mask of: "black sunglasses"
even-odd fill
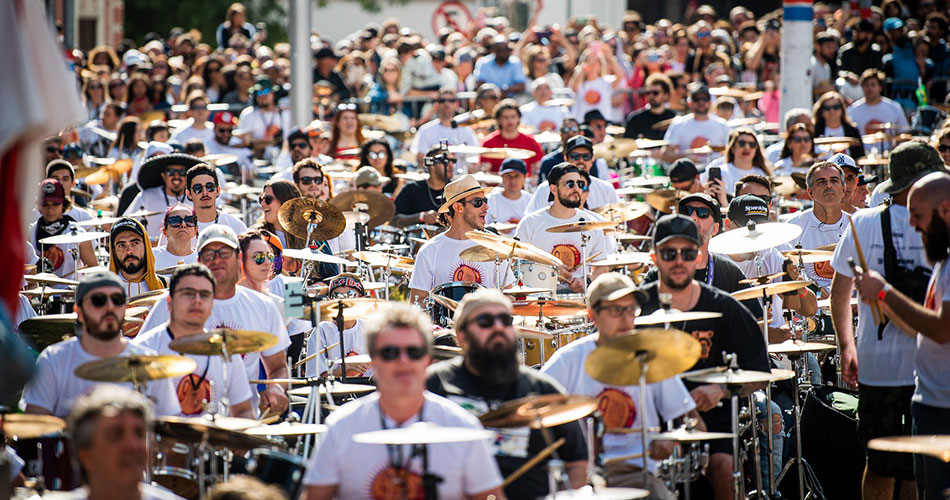
[[[568,159],[571,161],[590,161],[594,156],[590,153],[570,153]]]
[[[842,106],[839,104],[835,104],[827,106],[822,106],[822,111],[837,111],[842,109]]]
[[[588,185],[586,181],[580,180],[574,181],[576,180],[567,180],[562,184],[569,189],[573,189],[575,186],[582,191],[588,191]]]
[[[176,168],[167,168],[165,171],[166,175],[171,176],[177,176],[184,177],[186,174],[186,169]]]
[[[213,192],[217,190],[217,184],[212,182],[208,182],[203,185],[201,184],[195,184],[190,188],[193,194],[200,194],[205,191],[209,193]]]
[[[427,349],[423,346],[408,346],[403,348],[398,346],[386,346],[379,348],[377,353],[384,361],[396,361],[400,356],[400,352],[405,352],[410,360],[416,361],[421,359],[427,355]]]
[[[938,146],[938,151],[941,153],[946,153],[950,152],[950,145],[944,145],[942,144]]]
[[[678,249],[669,248],[657,250],[657,253],[663,261],[675,261],[677,254],[681,255],[684,261],[694,261],[698,255],[698,249],[692,248],[686,248]]]
[[[215,132],[221,134],[232,134],[233,130],[232,128],[223,128],[217,127],[216,129],[215,127]]]
[[[475,208],[480,208],[484,205],[488,203],[488,199],[484,197],[480,198],[476,198],[472,200],[459,200],[463,205],[467,203],[472,205]]]
[[[290,148],[293,149],[304,149],[310,147],[309,143],[307,142],[302,142],[296,141],[292,143],[290,143]]]
[[[274,196],[270,195],[264,195],[266,196],[261,196],[258,200],[260,204],[269,204],[273,202],[275,198]]]
[[[121,306],[126,304],[126,296],[122,293],[114,293],[108,295],[104,293],[89,294],[90,303],[95,307],[99,308],[104,306],[108,300],[111,300],[114,305]]]
[[[706,219],[712,216],[712,209],[708,207],[686,206],[682,208],[681,212],[683,215],[690,216],[694,214],[701,219]]]
[[[197,217],[193,215],[185,216],[175,215],[173,216],[169,216],[167,220],[167,225],[171,227],[179,227],[183,224],[189,227],[197,227]]]
[[[301,184],[305,185],[309,185],[312,183],[321,184],[325,181],[323,176],[300,176],[299,179]]]
[[[507,327],[513,325],[513,316],[508,313],[504,313],[494,314],[485,313],[476,316],[470,321],[482,328],[488,328],[494,325],[497,321],[501,322],[503,326]]]

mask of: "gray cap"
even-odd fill
[[[85,274],[80,278],[75,295],[76,304],[81,304],[82,300],[87,293],[96,288],[108,286],[113,286],[119,288],[123,295],[127,296],[124,285],[120,278],[114,273],[110,271],[99,271]]]
[[[206,245],[215,242],[220,242],[236,250],[240,248],[238,238],[235,232],[231,227],[221,224],[212,224],[201,231],[198,236],[197,247],[197,252],[201,252]]]

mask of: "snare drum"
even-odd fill
[[[306,466],[303,458],[297,456],[271,449],[262,448],[251,451],[251,459],[248,464],[248,472],[262,481],[280,487],[287,492],[289,498],[296,498]]]
[[[558,269],[554,266],[535,262],[528,260],[520,260],[515,262],[514,267],[515,276],[523,283],[525,287],[548,289],[554,291],[557,289],[558,281]]]
[[[65,435],[53,435],[36,438],[18,439],[12,445],[18,456],[26,462],[22,472],[27,478],[42,478],[45,489],[63,491],[71,490],[77,488],[81,485],[79,470],[71,456],[71,443]]]
[[[483,285],[473,282],[458,281],[445,283],[436,287],[432,290],[430,295],[437,295],[451,299],[458,302],[468,293],[484,287]],[[453,312],[437,303],[432,303],[429,310],[434,324],[445,327],[449,327]]]
[[[199,485],[196,471],[199,463],[194,446],[185,442],[166,436],[155,434],[152,455],[152,481],[184,498],[189,499],[197,498],[199,494]]]
[[[524,362],[525,366],[537,366],[542,364],[542,343],[543,345],[543,361],[548,361],[556,350],[565,346],[571,342],[587,335],[587,331],[578,329],[569,329],[565,331],[554,333],[554,338],[547,340],[524,339]]]

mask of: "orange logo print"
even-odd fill
[[[65,255],[63,251],[60,247],[53,245],[55,246],[48,246],[43,252],[43,257],[47,259],[55,270],[59,269],[63,264],[65,259]]]
[[[479,270],[465,264],[460,264],[454,272],[452,281],[465,281],[469,282],[482,283],[481,274]]]
[[[592,105],[599,103],[601,99],[601,95],[598,91],[594,90],[589,90],[585,93],[584,98],[585,102]]]
[[[188,416],[194,416],[204,414],[204,403],[212,401],[210,384],[208,380],[198,376],[197,374],[189,374],[181,379],[176,390],[181,409],[183,415]]]
[[[696,136],[690,143],[690,148],[693,149],[701,147],[707,144],[708,143],[708,139],[704,137],[700,136]]]
[[[632,398],[629,394],[620,390],[611,388],[605,388],[598,396],[598,408],[603,418],[603,423],[606,428],[628,428],[632,426],[637,414],[637,410]]]
[[[814,268],[814,272],[817,277],[830,280],[834,278],[834,269],[832,266],[830,261],[823,261],[821,262],[817,262],[813,264]]]
[[[713,331],[694,331],[690,333],[694,338],[700,342],[702,351],[701,354],[700,359],[706,359],[708,358],[714,333]]]
[[[558,128],[556,124],[549,120],[543,120],[538,126],[539,131],[550,131],[555,130]]]
[[[422,479],[419,474],[405,470],[397,471],[391,467],[386,467],[375,476],[371,484],[370,498],[377,500],[397,500],[401,499],[412,500],[424,500],[424,492],[422,486]]]
[[[580,252],[575,246],[568,244],[558,244],[553,248],[551,253],[564,263],[564,265],[573,271],[580,263],[581,259]]]

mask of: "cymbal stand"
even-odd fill
[[[198,447],[199,453],[198,478],[199,494],[199,498],[207,498],[206,494],[207,484],[207,479],[205,471],[209,460],[209,455],[212,451],[208,441],[208,437],[207,433],[203,433],[201,442]],[[211,458],[211,465],[212,469],[211,474],[212,478],[216,476],[216,462]]]
[[[551,457],[548,461],[547,466],[548,485],[549,495],[545,498],[553,498],[554,493],[557,492],[562,485],[566,491],[573,491],[565,469],[566,464],[559,456],[556,447],[551,453]],[[550,447],[555,441],[548,428],[544,426],[540,415],[536,415],[533,421],[529,428],[539,430],[545,442],[546,446]]]
[[[761,328],[764,340],[768,345],[768,332],[769,316],[767,306],[770,300],[768,295],[764,289],[762,295],[763,296],[756,298],[761,308],[763,317],[762,328]],[[755,263],[758,276],[763,276],[762,252],[760,251],[755,252],[754,263]]]
[[[646,416],[645,409],[647,408],[646,403],[646,374],[649,368],[649,364],[652,359],[652,354],[646,351],[638,351],[635,358],[641,367],[639,381],[639,403],[641,411],[641,421],[640,425],[641,429],[642,461],[642,472],[644,476],[644,486],[646,483],[646,477],[649,472],[648,463],[648,454],[647,432],[648,426],[646,422]]]
[[[742,497],[742,480],[739,456],[739,412],[738,408],[739,404],[739,386],[729,384],[728,388],[730,393],[731,414],[732,438],[733,451],[732,455],[733,467],[732,480],[734,500],[740,500]],[[734,371],[738,370],[737,355],[723,352],[723,358],[729,367],[729,371]]]
[[[326,385],[328,400],[332,403],[329,384],[333,382],[330,378],[316,377],[311,377],[304,380],[306,386],[311,388],[306,401],[301,421],[306,424],[312,423],[317,424],[321,423],[321,398],[319,390],[319,385]],[[308,435],[303,437],[303,457],[308,456],[310,448],[310,436]]]
[[[341,355],[341,379],[342,383],[346,383],[346,363],[345,359],[347,350],[346,352],[344,341],[344,321],[343,312],[344,308],[343,299],[338,299],[338,310],[335,321],[339,334],[339,348]]]
[[[793,410],[794,430],[796,438],[796,456],[789,458],[775,483],[780,484],[782,480],[789,471],[794,462],[797,466],[799,496],[800,500],[813,497],[824,498],[821,488],[814,477],[811,467],[803,457],[801,439],[801,428],[800,381],[806,377],[805,370],[804,353],[792,353],[788,355],[795,367],[796,376],[792,378],[793,384]],[[808,494],[804,493],[806,484],[808,488]],[[807,481],[805,474],[806,468],[808,472]]]
[[[587,243],[590,238],[586,231],[581,231],[581,249],[582,253],[581,260],[583,276],[582,275],[583,291],[586,298],[588,285],[588,276],[587,253]],[[583,221],[585,219],[582,218],[579,220]]]
[[[754,471],[755,485],[756,483],[755,497],[760,498],[764,498],[763,483],[761,468],[760,445],[758,436],[757,423],[758,417],[756,413],[756,405],[752,394],[750,393],[748,397],[748,402],[750,410],[752,416],[750,425],[752,436],[752,456]],[[771,429],[769,426],[766,431],[771,439]],[[766,409],[767,412],[771,410],[770,403]],[[771,476],[771,467],[768,472]],[[770,448],[770,460],[771,458],[771,446]],[[768,420],[770,423],[771,416]]]

